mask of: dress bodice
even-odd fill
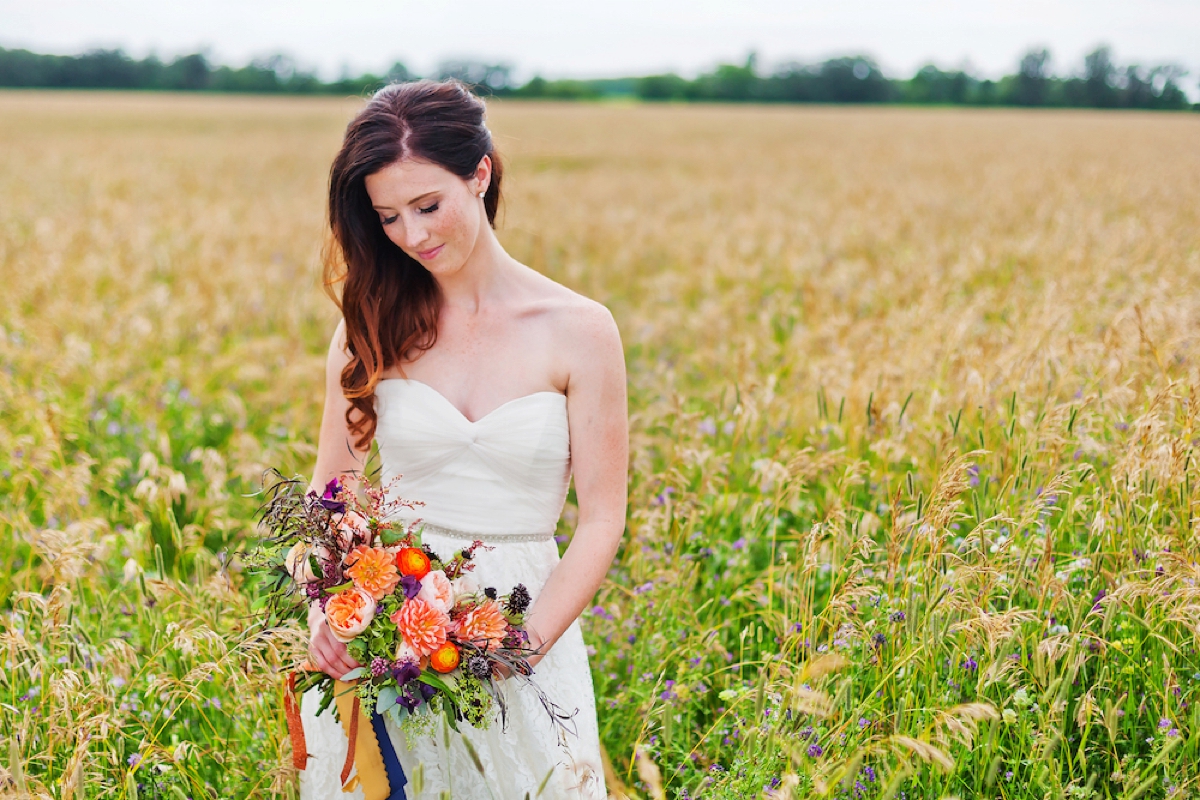
[[[472,423],[432,386],[410,379],[392,378],[379,381],[374,392],[377,416],[376,439],[380,452],[383,483],[386,487],[398,474],[389,496],[423,502],[417,509],[400,511],[396,517],[408,521],[419,518],[430,527],[469,534],[487,540],[552,537],[563,508],[571,475],[570,444],[565,394],[543,391],[513,399]]]

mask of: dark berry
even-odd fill
[[[484,593],[487,598],[494,600],[497,598],[497,590],[493,587],[487,587],[484,589]]]

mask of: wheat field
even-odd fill
[[[608,580],[584,618],[613,796],[633,798],[1193,797],[1200,793],[1200,544],[1196,527],[1200,320],[1200,115],[1094,112],[492,102],[488,120],[507,166],[499,238],[514,257],[611,308],[622,333],[629,375],[632,454],[628,532]],[[262,632],[253,622],[254,578],[239,555],[254,543],[255,489],[268,465],[304,475],[311,468],[322,400],[323,355],[337,316],[318,284],[325,180],[344,125],[362,100],[8,92],[0,96],[0,797],[75,798],[297,797],[281,707],[281,675],[304,654],[300,628]],[[574,514],[571,497],[560,528],[565,548]]]

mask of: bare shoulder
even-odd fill
[[[619,352],[621,346],[618,328],[610,310],[602,304],[570,289],[536,272],[538,278],[536,295],[529,305],[529,309],[537,318],[544,333],[571,350],[582,347],[584,351],[616,347]]]

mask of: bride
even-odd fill
[[[509,702],[507,723],[479,730],[464,725],[411,740],[386,717],[387,733],[408,780],[407,799],[604,798],[605,792],[592,683],[578,618],[604,579],[625,528],[628,449],[625,367],[618,330],[609,311],[514,260],[502,247],[492,229],[501,196],[502,165],[484,121],[484,103],[457,81],[424,81],[386,86],[352,119],[331,170],[328,207],[333,239],[326,257],[326,285],[342,282],[341,317],[328,351],[325,404],[312,489],[320,490],[334,475],[362,469],[373,440],[379,447],[383,486],[396,475],[393,495],[422,502],[408,517],[424,522],[424,543],[447,556],[478,538],[490,547],[477,553],[475,578],[503,593],[523,582],[533,598],[526,620],[535,654],[533,680],[561,710],[573,714],[566,727],[555,725],[532,691],[512,678],[500,680]],[[361,787],[343,795],[340,774],[347,749],[346,735],[329,710],[317,716],[319,696],[314,689],[301,701],[309,761],[300,775],[301,798],[363,797]],[[312,662],[330,676],[340,677],[359,665],[330,631],[315,603],[310,614]],[[573,472],[579,522],[562,560],[553,537]]]

